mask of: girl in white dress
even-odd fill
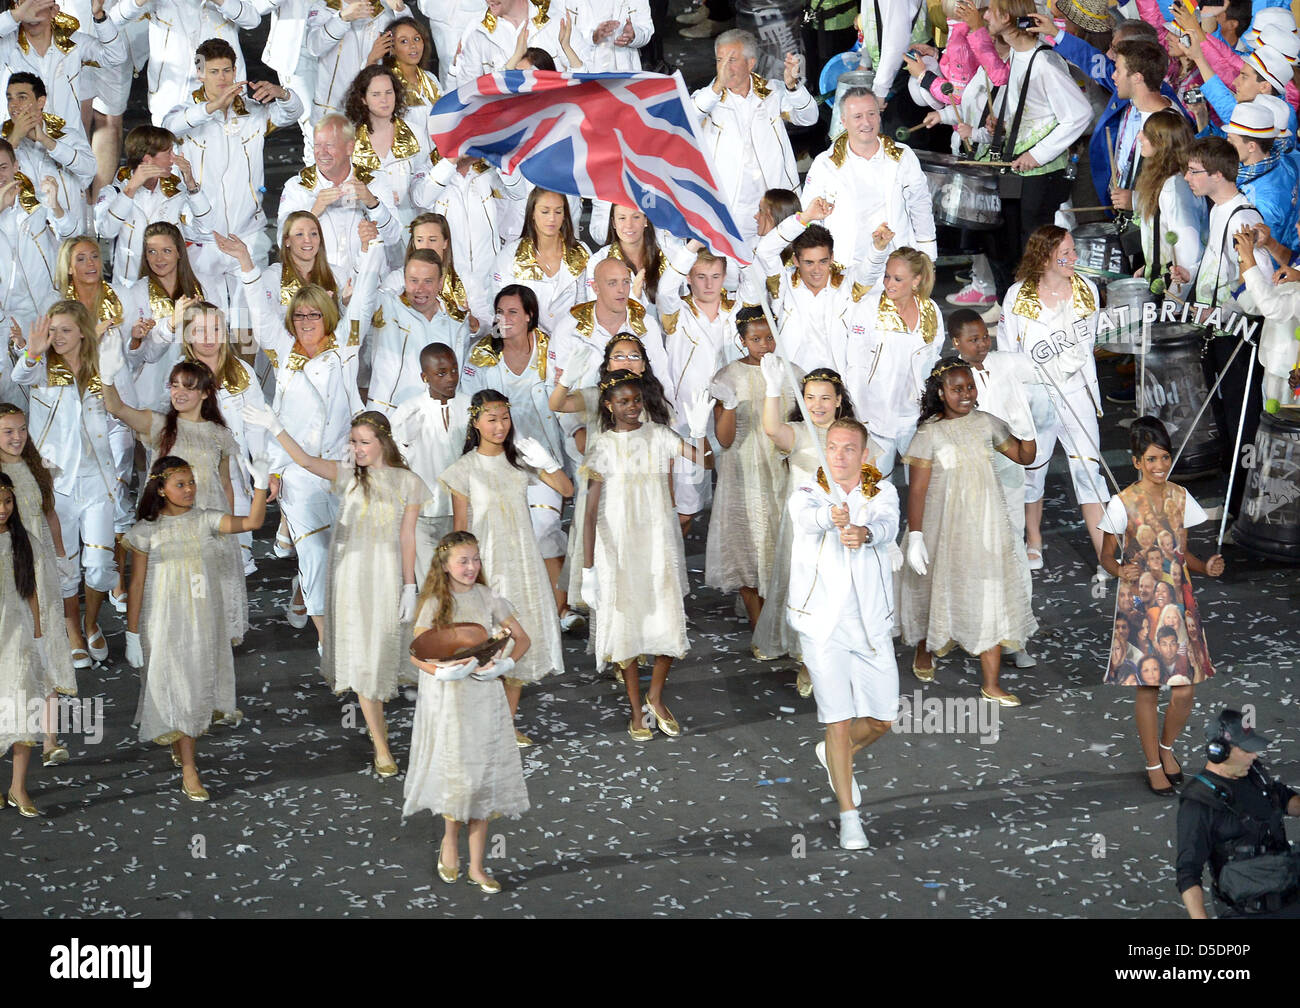
[[[253,367],[240,359],[232,351],[224,314],[218,307],[205,301],[186,307],[182,320],[183,356],[186,361],[204,364],[215,378],[217,404],[238,447],[240,463],[266,452],[265,430],[246,425],[243,416],[244,405],[266,406],[266,402]],[[229,466],[234,500],[233,514],[247,513],[252,491],[245,464]],[[246,577],[257,570],[253,557],[251,533],[244,533],[239,538],[243,561],[243,572]]]
[[[922,683],[934,679],[934,658],[958,647],[980,658],[982,678],[980,697],[1006,707],[1018,706],[1021,700],[998,685],[1002,646],[1018,652],[1037,627],[1026,588],[1027,573],[1024,555],[1013,547],[1014,532],[1006,512],[1005,496],[993,465],[994,450],[1023,465],[1034,458],[1035,440],[1015,437],[1003,421],[976,409],[976,384],[969,365],[957,357],[946,357],[937,364],[926,382],[920,425],[902,461],[909,466],[908,532],[901,609],[903,638],[916,646],[912,672]]]
[[[235,710],[235,682],[233,658],[222,600],[223,553],[212,548],[215,537],[256,531],[264,521],[269,465],[265,457],[250,462],[255,490],[248,517],[239,517],[195,506],[198,487],[194,472],[184,459],[166,454],[154,462],[140,496],[136,525],[125,535],[125,542],[134,552],[128,598],[126,643],[128,663],[141,670],[141,690],[137,716],[140,740],[170,746],[173,765],[182,768],[182,790],[191,801],[208,801],[195,762],[196,739],[207,731],[217,712]]]
[[[682,535],[670,495],[671,463],[678,456],[712,469],[714,452],[703,442],[713,402],[706,391],[700,394],[687,412],[690,443],[665,426],[642,420],[644,405],[643,381],[631,371],[614,371],[601,384],[597,436],[589,442],[584,467],[590,481],[584,515],[584,564],[582,593],[595,617],[589,647],[599,661],[621,665],[632,715],[627,729],[633,740],[646,741],[654,735],[653,724],[673,738],[682,731],[663,701],[662,692],[673,660],[684,656],[688,646],[683,598],[688,590]],[[644,709],[641,702],[638,668],[641,655],[654,655],[654,667]]]
[[[231,472],[241,452],[218,406],[214,377],[205,365],[185,362],[174,365],[169,380],[170,409],[165,415],[146,409],[137,409],[124,403],[114,386],[125,365],[111,343],[101,353],[100,364],[106,410],[127,424],[155,458],[174,455],[187,459],[198,482],[197,507],[224,513],[235,512]],[[240,644],[249,627],[242,552],[238,539],[232,538],[211,545],[218,554],[229,639],[232,645]]]
[[[718,400],[714,408],[715,436],[723,451],[716,464],[718,475],[706,546],[705,584],[729,594],[738,590],[753,630],[771,588],[777,531],[787,498],[778,495],[785,485],[786,473],[778,447],[761,430],[766,384],[760,364],[763,358],[775,351],[775,340],[760,308],[745,308],[737,315],[736,328],[746,356],[719,370],[709,387],[710,394]],[[785,407],[793,402],[791,395],[780,401]]]
[[[777,498],[786,502],[797,487],[812,481],[821,464],[814,436],[823,452],[829,427],[838,418],[854,419],[854,405],[838,373],[829,369],[818,369],[802,377],[800,392],[812,423],[811,431],[797,405],[790,405],[794,390],[788,389],[787,364],[773,354],[764,358],[765,396],[762,417],[763,431],[784,457],[788,468]],[[785,618],[795,529],[787,507],[782,507],[775,545],[769,590],[752,637],[752,651],[758,660],[771,661],[785,655],[801,660],[800,637]],[[804,699],[812,695],[812,682],[806,667],[801,661],[795,687]],[[868,443],[868,459],[874,459],[879,449]]]
[[[8,708],[9,716],[0,720],[0,753],[12,749],[13,770],[6,803],[17,808],[25,818],[39,815],[26,790],[26,776],[32,750],[38,743],[34,733],[28,730],[26,713],[31,699],[44,695],[41,666],[42,608],[39,599],[34,549],[17,505],[13,484],[8,475],[0,473],[0,702]]]
[[[497,594],[511,599],[519,614],[519,621],[536,645],[505,682],[512,718],[516,715],[523,685],[564,671],[560,628],[549,576],[529,516],[528,487],[539,479],[562,497],[573,496],[573,485],[561,466],[539,441],[515,435],[509,399],[497,390],[485,389],[473,393],[469,409],[470,423],[463,455],[443,472],[439,480],[452,495],[454,531],[471,531],[480,542],[489,584]],[[531,739],[516,731],[519,746],[531,745]]]
[[[500,627],[510,631],[509,654],[481,666],[474,658],[462,663],[410,661],[422,670],[413,728],[410,766],[405,785],[404,818],[424,808],[445,818],[446,828],[439,852],[437,869],[442,882],[454,884],[459,876],[458,839],[461,825],[468,824],[470,862],[466,880],[489,895],[500,891],[500,886],[484,869],[487,821],[498,816],[518,817],[530,807],[518,747],[512,736],[512,717],[499,678],[510,673],[529,650],[530,641],[508,601],[490,590],[484,577],[477,540],[469,532],[452,532],[441,540],[417,605],[415,635],[461,623],[477,623],[491,635]]]
[[[390,750],[383,704],[394,697],[407,669],[403,650],[410,640],[409,625],[415,613],[415,542],[417,518],[430,493],[420,478],[408,469],[393,438],[387,417],[374,411],[364,411],[352,420],[349,441],[354,464],[316,457],[306,453],[269,411],[248,407],[245,414],[250,423],[265,426],[299,467],[329,483],[330,492],[340,499],[339,513],[329,545],[322,674],[336,694],[355,691],[374,745],[373,769],[383,779],[399,772]]]
[[[76,696],[77,685],[63,613],[58,565],[64,562],[61,531],[56,510],[53,478],[29,437],[26,416],[17,406],[0,402],[0,469],[11,482],[19,514],[30,516],[25,524],[33,549],[43,642],[40,655],[47,703],[45,713],[44,764],[48,766],[64,764],[69,760],[69,751],[57,739],[57,695]]]
[[[353,81],[345,99],[345,113],[356,128],[356,139],[352,157],[353,166],[373,171],[372,191],[392,207],[404,227],[415,215],[410,192],[413,179],[427,174],[430,169],[430,142],[426,129],[424,139],[412,130],[404,117],[406,106],[404,90],[395,70],[381,64],[366,66]]]
[[[491,279],[491,290],[485,292],[489,298],[504,286],[514,283],[530,286],[538,298],[540,313],[539,328],[553,334],[561,317],[577,304],[593,299],[594,293],[587,271],[590,252],[577,237],[577,228],[564,195],[535,187],[527,198],[522,235],[518,239],[507,243],[497,255]],[[490,317],[486,303],[481,310],[476,308],[475,314],[482,318]]]
[[[1046,470],[1059,439],[1067,455],[1074,491],[1099,560],[1098,577],[1106,576],[1100,564],[1102,534],[1098,527],[1108,495],[1099,467],[1101,453],[1098,423],[1102,410],[1093,354],[1100,303],[1096,286],[1075,271],[1077,256],[1071,234],[1054,225],[1044,225],[1031,236],[1017,270],[1017,279],[1005,296],[996,341],[1001,349],[1027,353],[1039,370],[1055,409],[1058,422],[1038,432],[1038,454],[1026,472],[1026,542],[1031,564],[1042,558],[1041,524]]]

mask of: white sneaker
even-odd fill
[[[296,551],[292,539],[283,534],[289,531],[286,525],[282,523],[275,536],[272,549],[273,555],[281,559],[286,559],[294,556]]]
[[[826,759],[825,742],[823,741],[816,744],[815,749],[815,753],[819,762],[826,771],[832,792],[834,792],[834,785],[830,773]],[[851,780],[851,798],[855,807],[859,805],[861,798],[860,789],[854,776]]]
[[[1098,565],[1092,579],[1094,581],[1103,583],[1113,579],[1113,576],[1108,573],[1099,563]]]
[[[851,815],[842,815],[840,821],[840,831],[839,844],[840,848],[848,850],[858,850],[865,849],[869,846],[865,832],[856,809]]]
[[[291,587],[290,601],[284,608],[288,621],[293,628],[298,629],[305,628],[310,618],[305,605],[305,598],[300,610],[294,606],[294,596],[301,594],[300,581],[299,577],[295,575]]]
[[[1033,656],[1026,650],[1021,650],[1014,653],[1014,663],[1017,668],[1025,669],[1036,667],[1037,663]]]

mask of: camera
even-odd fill
[[[1019,16],[1016,20],[1017,27],[1023,30],[1027,30],[1032,29],[1037,26],[1037,20],[1031,16]]]

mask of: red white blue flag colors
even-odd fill
[[[653,225],[682,238],[696,237],[715,252],[748,264],[753,257],[717,187],[716,175],[696,136],[693,108],[681,77],[644,73],[565,74],[531,70],[488,74],[441,97],[430,113],[429,128],[438,150],[444,157],[481,156],[506,172],[520,171],[536,187],[641,208]]]

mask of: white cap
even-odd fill
[[[1278,134],[1273,111],[1266,106],[1255,101],[1238,103],[1234,109],[1230,122],[1225,127],[1226,132],[1235,133],[1249,139],[1275,139]]]
[[[1282,54],[1264,45],[1260,45],[1243,62],[1256,72],[1279,94],[1285,93],[1286,84],[1292,80],[1292,65]]]
[[[1248,104],[1263,106],[1271,113],[1276,131],[1279,136],[1290,134],[1290,107],[1281,97],[1274,95],[1260,95]]]
[[[1258,34],[1266,29],[1277,29],[1295,33],[1297,29],[1297,23],[1289,6],[1287,7],[1270,7],[1259,11],[1253,16],[1250,28],[1250,33]]]
[[[1290,63],[1294,65],[1300,57],[1300,36],[1294,32],[1272,27],[1267,27],[1260,32],[1258,38],[1258,46],[1266,46],[1282,55]]]

